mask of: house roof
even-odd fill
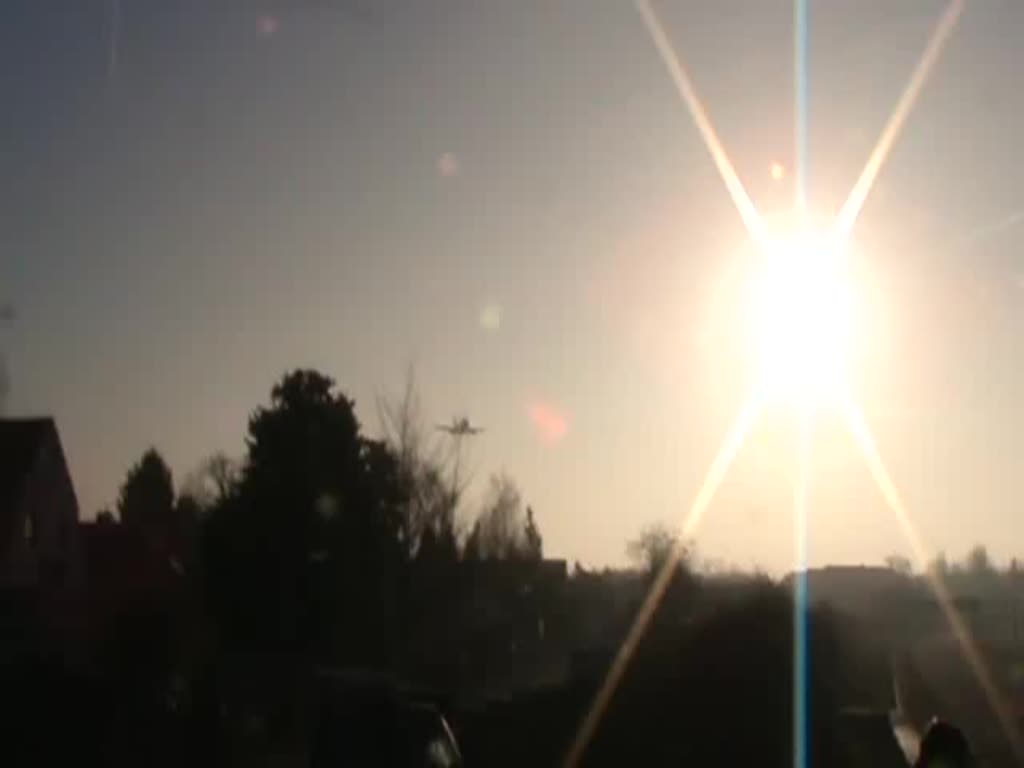
[[[34,465],[40,450],[47,440],[56,440],[56,428],[52,418],[33,418],[29,419],[0,419],[0,522],[12,514],[22,495],[28,477]]]

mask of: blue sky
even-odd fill
[[[488,428],[468,452],[477,479],[507,469],[536,510],[549,552],[590,563],[622,561],[627,540],[651,520],[669,520],[684,511],[745,389],[744,361],[722,334],[717,288],[742,261],[744,231],[631,2],[345,2],[338,0],[25,2],[12,3],[0,28],[0,203],[0,299],[16,306],[18,319],[0,333],[13,383],[7,413],[54,413],[62,433],[85,516],[113,500],[125,469],[152,443],[166,453],[179,479],[214,449],[240,455],[246,418],[285,368],[320,366],[355,398],[365,427],[376,430],[375,398],[401,390],[406,369],[414,365],[428,423],[464,413]],[[880,312],[857,384],[882,451],[927,540],[954,555],[979,540],[1005,558],[1024,533],[1019,517],[1021,277],[1018,226],[989,229],[1024,207],[1014,148],[1024,130],[1024,98],[1014,86],[1024,11],[1012,0],[970,4],[878,182],[855,232]],[[791,177],[775,182],[770,165],[793,166],[793,32],[789,1],[666,2],[656,4],[758,206],[769,212],[788,206]],[[846,195],[943,7],[942,2],[811,1],[810,200],[815,209],[831,211]],[[790,442],[785,424],[774,416],[752,438],[698,539],[708,558],[781,570],[791,561]],[[906,547],[853,451],[827,423],[822,429],[812,494],[812,560],[872,563]],[[547,438],[530,417],[540,404],[566,421],[565,435]],[[119,18],[112,55],[111,12]]]

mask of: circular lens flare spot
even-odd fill
[[[258,26],[260,34],[264,37],[270,37],[276,34],[280,27],[280,22],[277,17],[269,15],[265,15],[258,18]]]
[[[437,159],[436,164],[436,171],[441,178],[451,178],[457,176],[460,170],[460,162],[458,156],[453,152],[443,152]]]
[[[491,303],[485,305],[480,309],[479,318],[479,324],[481,328],[487,331],[496,331],[500,329],[502,318],[502,309],[500,305]]]
[[[564,438],[568,430],[568,420],[564,413],[554,406],[543,402],[535,402],[528,407],[528,413],[530,420],[543,440],[548,443],[555,443]]]

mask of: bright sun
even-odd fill
[[[848,243],[836,241],[827,234],[800,230],[772,239],[764,250],[762,266],[755,281],[751,305],[752,332],[759,380],[768,399],[803,408],[833,405],[844,395],[847,384],[847,369],[854,339],[855,303],[848,267]]]

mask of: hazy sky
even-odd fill
[[[19,0],[5,4],[0,32],[0,301],[15,305],[18,318],[0,332],[13,383],[9,414],[56,414],[85,516],[114,499],[125,469],[152,443],[166,454],[179,479],[214,449],[241,455],[246,417],[289,366],[316,366],[334,375],[374,432],[377,396],[401,390],[406,369],[415,365],[425,417],[432,423],[464,413],[488,428],[467,452],[478,483],[502,467],[517,479],[538,516],[548,552],[593,564],[623,561],[625,542],[651,520],[669,520],[684,512],[747,385],[728,287],[746,264],[740,221],[630,1],[198,0]],[[869,200],[856,233],[875,308],[857,383],[881,449],[927,541],[955,555],[981,540],[1000,558],[1024,553],[1021,335],[1024,331],[1024,265],[1012,216],[1024,208],[1017,146],[1023,133],[1024,6],[1015,0],[987,0],[969,5]],[[793,166],[793,27],[789,0],[664,0],[656,5],[689,68],[752,195],[764,211],[782,211],[791,199],[790,177],[773,180],[771,163]],[[832,211],[851,186],[944,5],[940,0],[811,0],[810,198],[814,209]],[[753,435],[698,538],[705,557],[781,571],[791,560],[791,429],[777,413]],[[811,560],[872,563],[906,546],[840,429],[826,423],[820,431],[812,497]]]

